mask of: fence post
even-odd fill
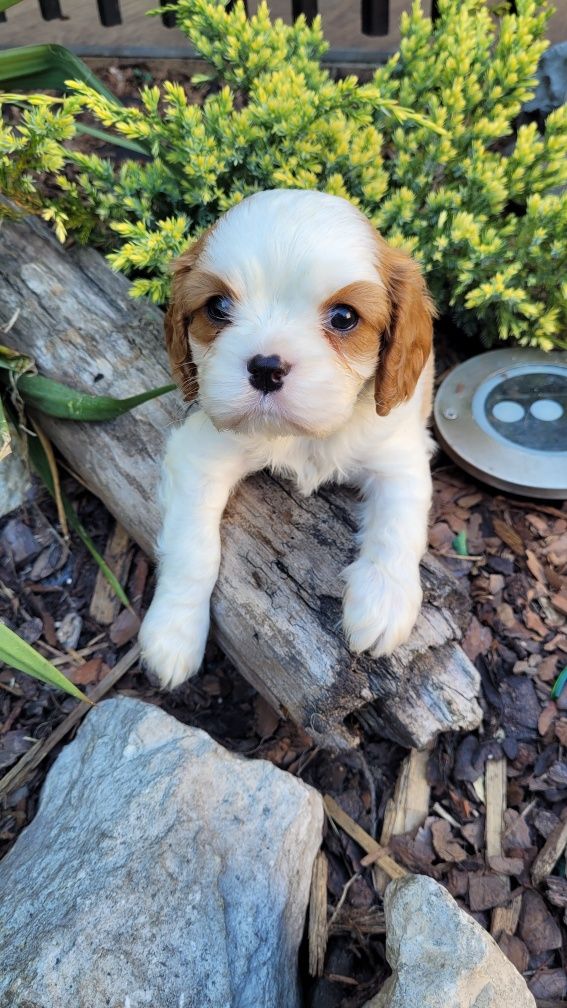
[[[384,36],[389,34],[389,0],[362,0],[361,11],[361,28],[363,34],[371,36]]]
[[[302,14],[304,15],[308,24],[311,24],[318,13],[317,0],[292,0],[292,17],[294,21]]]
[[[100,22],[105,27],[112,27],[122,23],[122,19],[118,0],[97,0]]]
[[[57,19],[61,19],[63,15],[60,7],[59,0],[39,0],[40,11],[43,19],[47,21]]]

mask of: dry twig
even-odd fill
[[[391,880],[407,876],[409,872],[404,868],[396,863],[386,850],[341,809],[331,796],[327,795],[324,798],[324,803],[327,814],[353,839],[369,854],[377,854],[376,862],[386,873]]]

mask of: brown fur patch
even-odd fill
[[[335,330],[329,325],[324,323],[324,332],[333,347],[343,360],[356,359],[368,360],[377,357],[381,333],[384,329],[389,318],[389,303],[387,293],[380,285],[364,281],[358,281],[350,284],[335,292],[321,307],[321,313],[324,319],[334,305],[343,304],[353,308],[359,316],[359,322],[354,329],[342,333]]]
[[[222,323],[216,323],[210,319],[206,307],[207,302],[214,296],[227,296],[234,300],[234,296],[229,287],[221,279],[202,270],[198,266],[187,275],[183,284],[181,293],[186,329],[189,329],[193,339],[205,345],[210,344],[224,327]]]
[[[198,390],[197,370],[193,361],[188,336],[189,326],[192,338],[206,345],[212,342],[223,326],[210,321],[205,308],[206,302],[212,297],[220,295],[233,295],[223,281],[199,267],[199,259],[214,228],[210,228],[178,258],[173,267],[172,295],[165,319],[166,344],[174,378],[180,387],[187,402],[196,398]]]
[[[418,265],[407,253],[391,247],[376,233],[378,249],[378,269],[386,285],[390,301],[390,317],[383,336],[375,378],[375,394],[376,410],[379,415],[385,416],[396,406],[410,398],[413,394],[420,376],[432,354],[433,342],[433,321],[435,309],[427,291],[426,285]]]

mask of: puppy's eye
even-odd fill
[[[232,301],[230,297],[223,295],[219,295],[209,299],[206,304],[206,309],[209,319],[216,324],[224,324],[230,321],[232,306]]]
[[[344,332],[349,331],[355,328],[359,320],[357,312],[351,307],[345,304],[333,305],[330,310],[328,316],[331,327],[337,331]]]

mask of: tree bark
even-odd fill
[[[353,492],[330,485],[306,500],[289,481],[262,473],[241,484],[230,501],[222,525],[223,554],[219,580],[212,599],[213,624],[218,641],[240,672],[279,710],[303,725],[321,744],[352,745],[357,723],[372,727],[407,746],[423,748],[441,731],[473,728],[480,722],[478,674],[458,643],[467,620],[468,598],[450,574],[429,554],[422,563],[425,603],[411,640],[390,657],[377,660],[349,653],[341,629],[341,570],[353,559],[357,504]],[[123,397],[170,381],[162,333],[162,311],[147,302],[129,300],[127,280],[112,273],[96,250],[75,247],[64,249],[41,222],[27,220],[5,224],[0,233],[0,322],[7,323],[17,310],[19,314],[3,341],[35,358],[40,372],[86,391]],[[170,393],[112,422],[87,424],[42,417],[42,427],[74,469],[145,551],[152,554],[159,522],[156,487],[166,432],[187,413],[178,393]]]

